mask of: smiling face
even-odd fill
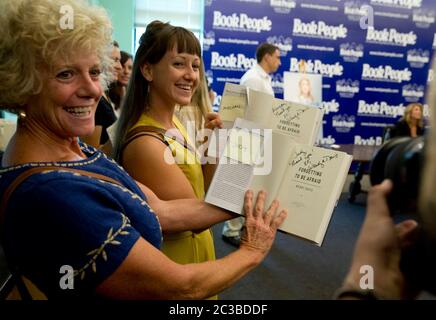
[[[47,70],[43,72],[44,76],[43,81],[44,85],[41,92],[30,100],[26,112],[27,118],[30,123],[35,123],[38,128],[44,128],[58,137],[66,138],[89,135],[94,131],[94,117],[96,108],[99,100],[103,92],[100,81],[100,69],[98,57],[94,54],[88,54],[80,53],[72,56],[68,62],[62,61],[57,62],[51,70]]]
[[[173,107],[177,104],[182,105],[187,105],[191,102],[192,96],[198,86],[200,66],[201,62],[200,58],[196,55],[185,53],[178,53],[176,47],[171,50],[168,50],[159,62],[153,65],[144,65],[142,68],[143,75],[150,83],[150,100],[152,105],[164,105],[169,107]]]

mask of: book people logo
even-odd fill
[[[337,81],[336,82],[336,92],[343,98],[354,98],[355,95],[359,93],[360,89],[360,83],[358,80],[346,79],[342,79]]]
[[[337,132],[342,133],[346,133],[350,132],[351,129],[355,127],[356,123],[355,120],[355,116],[353,115],[350,116],[346,114],[342,114],[344,115],[337,115],[332,117],[332,127],[334,127]]]
[[[210,30],[212,31],[206,32],[205,32],[203,40],[203,49],[204,51],[208,51],[212,45],[213,46],[214,46],[216,42],[215,41],[215,35],[214,31]]]
[[[339,38],[347,38],[348,29],[342,24],[338,25],[327,25],[323,20],[318,21],[304,22],[298,18],[293,19],[293,25],[292,34],[295,36],[324,39],[335,40]]]
[[[409,102],[417,102],[421,99],[424,98],[424,89],[425,91],[424,85],[411,84],[407,84],[402,87],[402,95],[408,103]]]
[[[228,15],[223,14],[219,11],[213,11],[213,28],[217,29],[233,31],[252,32],[257,33],[271,31],[272,27],[272,21],[266,16],[259,18],[255,18],[251,17],[244,13]]]
[[[360,58],[364,57],[364,47],[362,44],[358,44],[354,42],[350,43],[344,43],[340,45],[340,51],[339,53],[345,62],[358,62]]]
[[[371,0],[370,4],[374,5],[390,7],[394,8],[409,9],[416,8],[420,8],[422,5],[422,0]]]
[[[411,67],[416,68],[423,68],[426,64],[430,62],[430,51],[428,50],[416,49],[412,49],[407,51],[407,60],[410,64]]]
[[[359,21],[360,28],[366,30],[369,26],[374,27],[374,12],[372,7],[366,4],[362,4],[360,0],[352,0],[344,3],[344,13],[350,21]]]
[[[320,74],[327,77],[342,76],[344,68],[338,61],[334,64],[324,64],[321,60],[315,59],[317,60],[305,60],[306,73],[311,73]],[[296,58],[290,58],[290,72],[299,72],[300,66],[303,59],[300,60]]]
[[[232,53],[226,56],[219,53],[220,52],[213,51],[211,53],[211,69],[219,70],[234,71],[245,71],[253,67],[257,63],[256,59],[246,57],[243,53],[236,54]]]
[[[417,40],[417,35],[412,31],[405,33],[400,32],[394,28],[385,28],[381,30],[378,30],[373,27],[368,27],[367,32],[366,38],[366,42],[369,43],[389,45],[405,47],[409,45],[415,45]]]
[[[279,48],[281,57],[282,56],[286,56],[293,48],[293,42],[291,38],[280,35],[281,36],[271,36],[266,39],[266,43],[267,42],[276,46]]]
[[[377,101],[372,103],[368,103],[364,100],[359,100],[358,105],[358,110],[357,112],[358,116],[363,116],[392,118],[396,118],[403,115],[405,108],[403,104],[397,105],[390,105],[384,101]]]
[[[270,0],[270,5],[274,10],[276,13],[285,14],[289,14],[292,10],[292,9],[296,8],[296,1],[294,0]]]
[[[351,0],[353,1],[348,1],[344,3],[344,14],[347,15],[348,19],[352,21],[359,21],[362,17],[366,15],[366,11],[362,6],[361,2],[357,0]]]
[[[365,62],[362,69],[362,79],[372,81],[394,82],[401,83],[401,82],[410,81],[412,76],[412,72],[407,68],[402,69],[404,70],[395,69],[389,65],[382,65],[377,67],[373,67]]]
[[[422,9],[418,9],[413,11],[413,21],[419,29],[420,28],[428,29],[435,21],[436,14],[434,10]]]

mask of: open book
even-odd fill
[[[313,145],[322,121],[323,111],[319,108],[287,101],[276,98],[268,94],[261,92],[236,84],[226,83],[224,90],[219,113],[221,118],[227,127],[232,127],[236,118],[242,118],[259,124],[274,131],[280,132],[289,135],[298,143]]]
[[[280,132],[289,136],[297,143],[313,145],[317,137],[322,121],[323,111],[318,108],[278,99],[268,94],[261,92],[236,84],[226,83],[221,102],[219,114],[224,124],[224,128],[228,129],[233,127],[235,119],[242,118],[256,123],[266,128],[269,128],[276,132]],[[225,145],[227,136],[220,133],[215,134],[209,147],[209,155],[219,157]]]
[[[279,229],[285,232],[311,241],[320,246],[324,238],[332,214],[341,193],[352,160],[351,156],[343,152],[296,143],[290,136],[269,129],[259,129],[260,125],[241,119],[236,119],[234,127],[228,136],[226,146],[220,158],[218,166],[204,201],[242,215],[245,190],[251,189],[256,192],[263,189],[268,192],[266,203],[268,207],[275,197],[280,201],[280,207],[288,208],[288,217]]]

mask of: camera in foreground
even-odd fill
[[[390,179],[393,183],[393,188],[388,198],[388,204],[392,215],[395,215],[395,220],[401,219],[402,214],[411,215],[418,222],[419,226],[414,235],[414,244],[403,249],[400,265],[402,270],[405,275],[407,280],[413,287],[412,289],[423,290],[436,294],[436,276],[433,274],[436,269],[436,242],[427,229],[431,226],[426,226],[421,216],[417,205],[425,156],[425,137],[414,138],[408,137],[399,137],[387,141],[378,151],[373,158],[370,169],[370,180],[372,185],[379,184],[385,179]]]
[[[387,141],[378,151],[372,159],[370,171],[370,180],[372,185],[379,184],[385,179],[390,179],[393,183],[393,189],[388,198],[388,202],[392,213],[411,213],[416,212],[421,178],[421,171],[424,161],[424,137],[413,138],[409,137],[399,137]]]

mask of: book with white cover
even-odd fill
[[[221,156],[214,176],[204,201],[243,215],[243,201],[246,190],[251,189],[256,192],[262,189],[268,192],[266,203],[268,207],[275,197],[280,201],[280,207],[288,208],[288,217],[279,229],[287,233],[309,240],[320,246],[324,238],[329,222],[342,190],[352,160],[351,156],[343,152],[296,143],[290,136],[271,130],[258,129],[260,125],[241,119],[236,119],[234,128],[229,135],[225,149]]]

